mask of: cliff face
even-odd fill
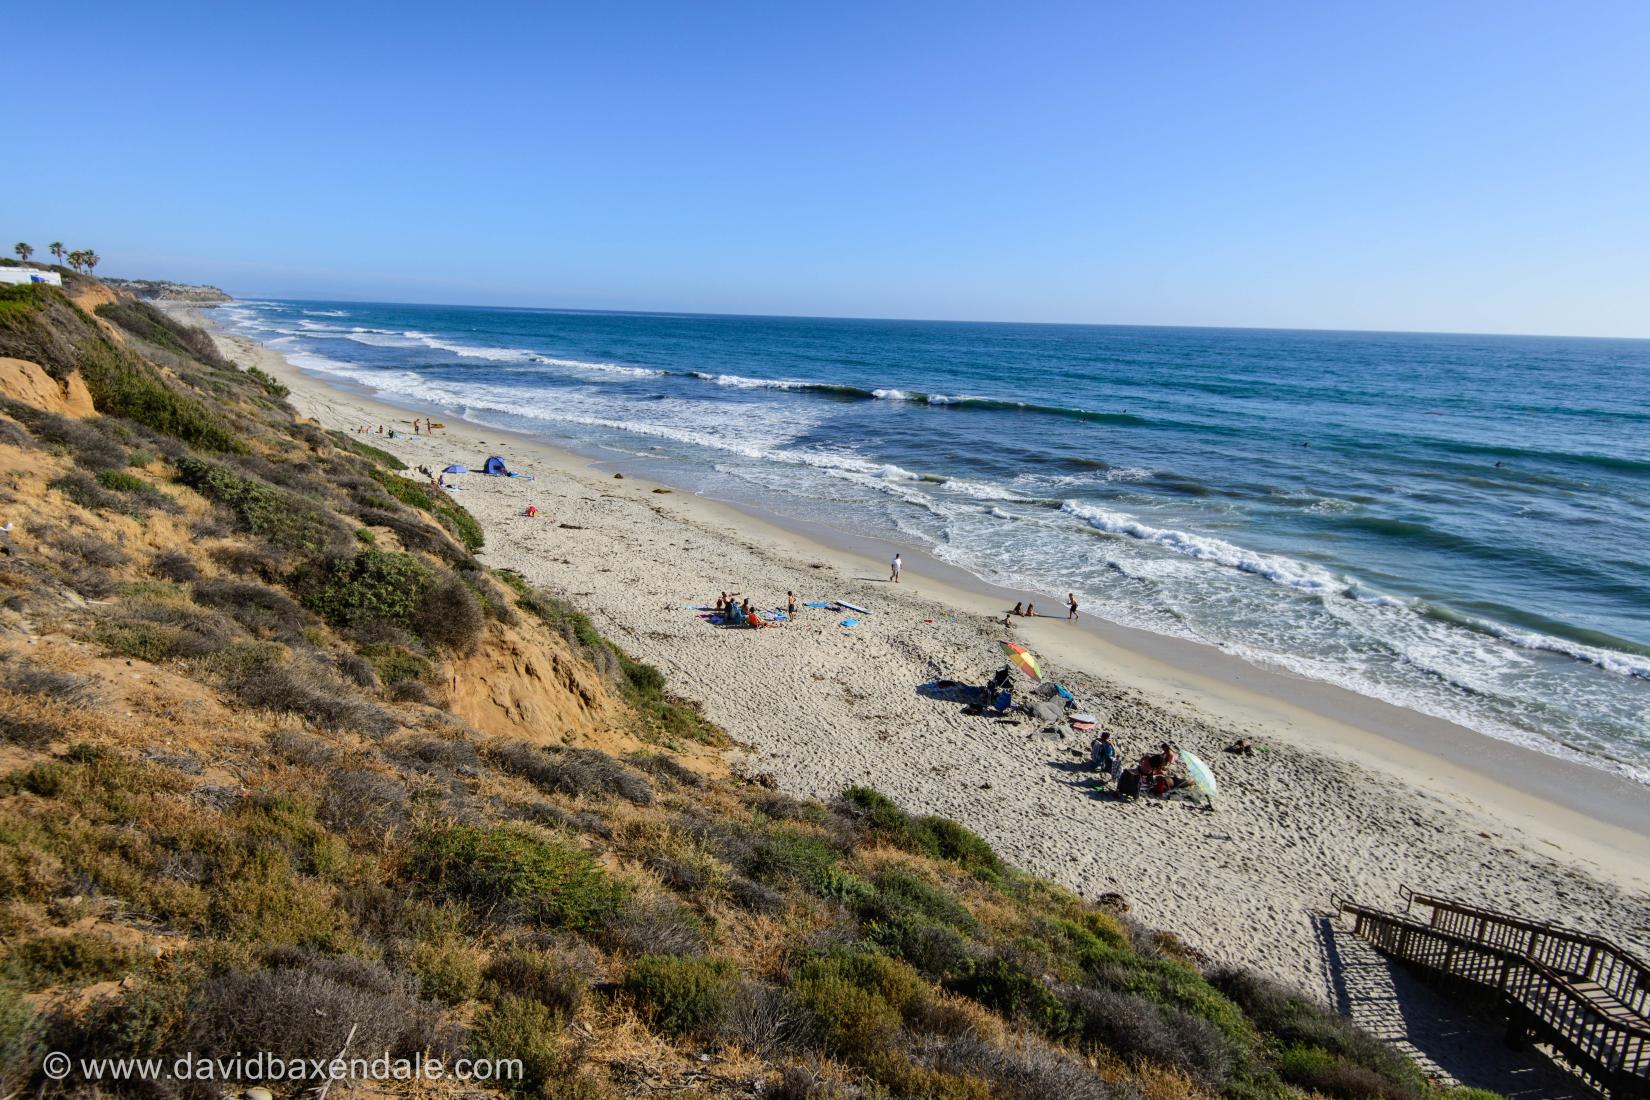
[[[94,279],[65,287],[0,286],[0,537],[0,1095],[40,1090],[46,1049],[81,1057],[221,1058],[254,1051],[327,1063],[348,1041],[352,1056],[508,1058],[515,1095],[594,1098],[649,1091],[718,1096],[1288,1100],[1305,1091],[1424,1100],[1437,1094],[1406,1061],[1303,999],[1239,974],[1211,971],[1177,943],[1005,865],[979,837],[942,818],[912,818],[872,790],[851,790],[830,806],[798,801],[725,774],[718,732],[564,603],[478,561],[483,532],[449,496],[402,475],[395,456],[295,419],[276,381],[223,361],[209,337]],[[64,1093],[215,1096],[247,1081],[64,1082]]]
[[[124,292],[143,299],[177,301],[206,305],[218,304],[235,300],[227,292],[213,286],[185,284],[162,280],[139,280],[105,279],[107,284]]]

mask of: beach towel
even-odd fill
[[[803,605],[806,606],[816,608],[826,608],[832,606],[828,603],[824,602],[807,602]]]
[[[854,618],[848,618],[840,621],[839,625],[845,628],[851,628],[858,625],[859,620]]]

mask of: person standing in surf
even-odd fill
[[[902,561],[900,553],[896,553],[891,563],[891,574],[890,579],[892,583],[900,583],[902,568]]]

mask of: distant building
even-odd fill
[[[0,266],[0,284],[43,283],[62,286],[62,276],[57,272],[18,266]]]

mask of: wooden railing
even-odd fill
[[[1500,1002],[1508,1016],[1511,1036],[1531,1039],[1547,1045],[1602,1095],[1613,1100],[1647,1100],[1650,1096],[1650,1021],[1644,1020],[1642,996],[1634,1010],[1614,990],[1637,988],[1644,970],[1634,957],[1603,940],[1406,891],[1407,902],[1432,908],[1431,922],[1337,900],[1339,910],[1354,917],[1354,933],[1388,955],[1489,994]],[[1578,982],[1592,983],[1607,995],[1600,997],[1576,986]]]
[[[1482,940],[1505,945],[1576,981],[1593,982],[1621,1003],[1628,1012],[1643,1020],[1650,1012],[1650,966],[1609,940],[1553,925],[1403,890],[1407,909],[1420,905],[1431,909],[1431,926]]]

